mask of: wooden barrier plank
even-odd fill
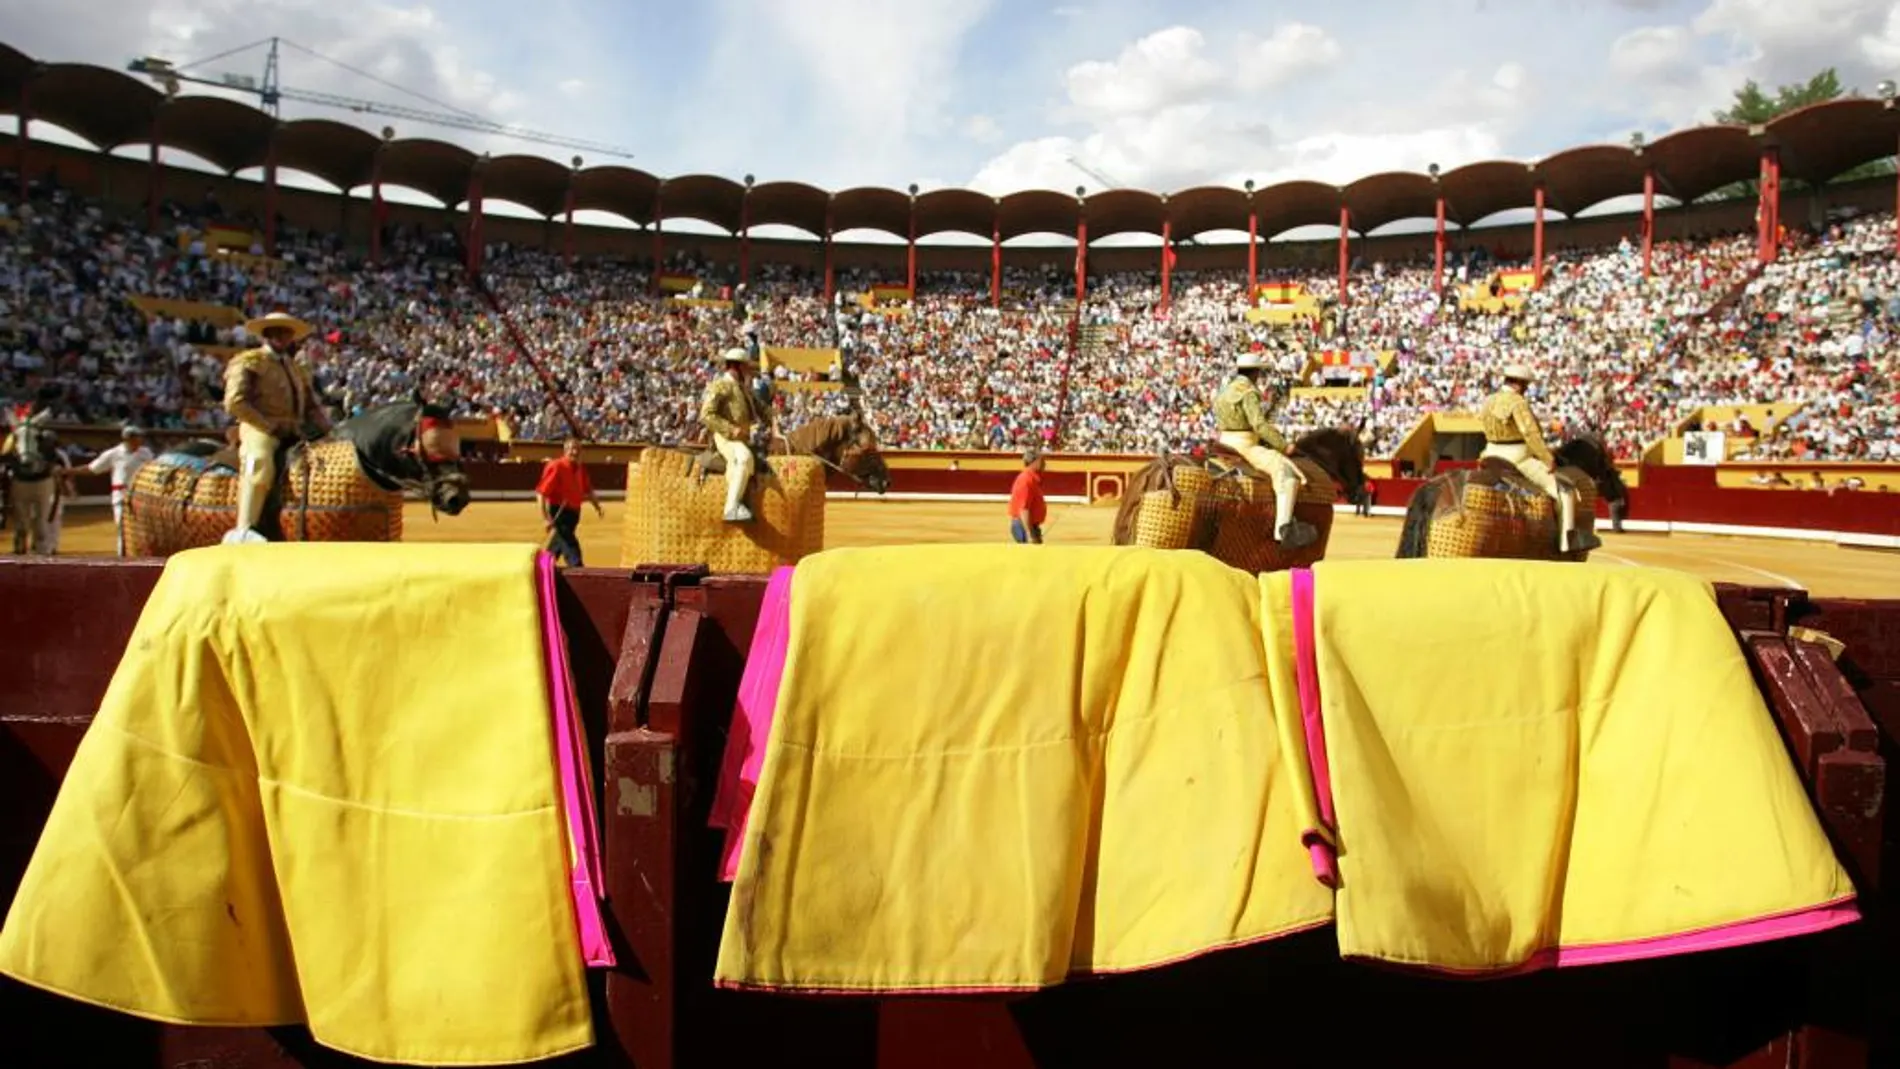
[[[1806,673],[1788,648],[1786,636],[1767,632],[1745,632],[1743,636],[1743,646],[1757,681],[1782,727],[1784,736],[1804,778],[1813,779],[1819,758],[1842,748],[1843,733],[1829,706],[1814,690]]]

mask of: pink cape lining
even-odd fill
[[[736,876],[745,827],[770,733],[789,645],[790,596],[793,567],[776,569],[768,583],[739,690],[712,808],[710,825],[727,829],[720,879],[729,882]],[[1680,934],[1593,945],[1544,948],[1519,965],[1467,970],[1426,964],[1364,959],[1369,963],[1453,978],[1482,979],[1508,978],[1548,969],[1635,961],[1717,950],[1823,932],[1860,919],[1851,896],[1819,906]],[[1340,882],[1336,849],[1330,834],[1337,826],[1317,667],[1314,575],[1306,568],[1291,573],[1296,672],[1303,730],[1318,809],[1327,834],[1311,828],[1302,837],[1318,880],[1336,889]],[[1011,987],[886,991],[786,987],[812,994],[996,994],[1034,990],[1038,985]],[[1244,941],[1253,945],[1312,929],[1304,928]],[[1185,960],[1231,948],[1218,945],[1176,960]],[[719,982],[720,987],[752,986]],[[1157,968],[1174,962],[1160,962],[1145,968]]]
[[[573,691],[567,648],[558,613],[555,571],[553,557],[544,551],[537,555],[537,585],[542,611],[544,662],[550,692],[556,750],[570,850],[570,883],[581,950],[586,966],[611,967],[617,963],[600,906],[604,884],[597,813],[586,756],[586,738]]]
[[[1302,568],[1291,572],[1291,593],[1295,647],[1296,681],[1308,762],[1320,818],[1325,830],[1309,829],[1302,836],[1316,878],[1325,886],[1336,889],[1339,885],[1339,874],[1333,837],[1337,825],[1322,716],[1317,672],[1314,609],[1314,585],[1312,571]]]
[[[727,829],[718,879],[730,883],[737,875],[747,821],[769,739],[789,647],[791,589],[794,567],[786,566],[775,569],[768,582],[738,690],[711,810],[709,826]]]

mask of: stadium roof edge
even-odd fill
[[[0,112],[60,125],[102,151],[151,142],[195,154],[229,173],[273,165],[312,174],[347,192],[378,181],[419,191],[450,207],[461,205],[478,186],[481,197],[512,202],[550,219],[566,209],[605,211],[644,226],[660,218],[691,218],[735,232],[749,225],[786,224],[816,235],[868,228],[903,237],[959,232],[1006,240],[1029,233],[1073,234],[1084,220],[1091,238],[1132,232],[1185,240],[1212,230],[1247,231],[1251,219],[1263,239],[1310,225],[1338,225],[1343,207],[1351,229],[1362,234],[1403,219],[1433,217],[1442,195],[1447,221],[1465,227],[1502,212],[1533,206],[1540,187],[1549,208],[1572,216],[1611,199],[1643,192],[1645,174],[1653,172],[1657,191],[1683,202],[1758,175],[1762,148],[1775,147],[1785,176],[1817,185],[1862,164],[1893,155],[1900,140],[1900,110],[1879,99],[1847,98],[1815,104],[1779,117],[1759,129],[1728,125],[1699,126],[1671,133],[1644,147],[1584,144],[1534,161],[1483,161],[1437,175],[1389,171],[1339,186],[1297,179],[1247,191],[1210,186],[1163,194],[1121,188],[1079,197],[1073,193],[1031,189],[998,197],[959,188],[919,193],[866,187],[830,192],[792,180],[743,185],[710,174],[664,178],[620,164],[577,168],[535,155],[480,156],[442,140],[380,137],[358,127],[325,119],[278,120],[258,109],[224,97],[164,94],[124,72],[87,64],[43,62],[0,42]]]

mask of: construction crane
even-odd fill
[[[1099,171],[1084,164],[1073,157],[1066,157],[1066,162],[1078,171],[1102,184],[1105,189],[1124,189],[1129,188],[1126,184],[1116,180]],[[1193,237],[1185,237],[1176,240],[1176,244],[1199,245]]]
[[[1101,172],[1082,163],[1074,157],[1066,157],[1066,162],[1083,174],[1102,185],[1105,190],[1128,188],[1125,184],[1107,176]]]
[[[370,73],[335,60],[292,42],[273,37],[184,64],[150,56],[130,61],[127,70],[148,77],[169,96],[176,95],[181,84],[188,83],[255,95],[263,109],[274,117],[279,115],[282,101],[290,101],[502,137],[525,142],[622,158],[632,158],[632,151],[616,145],[574,139],[488,120],[474,113],[418,94]],[[337,94],[287,88],[279,83],[280,45],[423,101],[441,111],[373,102]],[[213,76],[191,73],[193,69],[263,46],[269,46],[261,78],[239,73],[223,73]]]

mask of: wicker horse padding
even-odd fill
[[[723,519],[726,486],[723,474],[702,478],[693,470],[691,453],[650,446],[628,468],[626,505],[620,561],[622,568],[645,564],[703,564],[713,574],[765,574],[781,566],[791,565],[823,548],[826,492],[825,469],[817,459],[805,456],[768,457],[770,474],[758,473],[747,500],[756,518],[747,524],[728,523]]]
[[[1294,516],[1313,525],[1319,535],[1312,544],[1291,552],[1280,547],[1274,530],[1275,496],[1269,481],[1232,473],[1219,475],[1186,458],[1171,458],[1165,474],[1157,464],[1131,481],[1126,492],[1138,498],[1132,531],[1132,544],[1153,548],[1202,550],[1230,566],[1256,573],[1306,566],[1324,557],[1333,523],[1337,486],[1315,462],[1300,456],[1295,463],[1308,480],[1295,505]],[[1172,476],[1173,489],[1164,484],[1167,474]]]
[[[1450,472],[1435,505],[1428,534],[1426,556],[1437,558],[1502,558],[1540,560],[1583,560],[1588,554],[1559,552],[1557,502],[1512,468],[1498,461],[1487,461],[1475,469]],[[1597,483],[1578,468],[1560,468],[1558,478],[1577,488],[1577,519],[1583,528],[1594,532]]]
[[[401,492],[384,490],[362,473],[354,443],[342,440],[316,442],[291,452],[281,481],[283,502],[279,520],[286,540],[322,542],[401,542],[403,530],[403,498]],[[216,459],[167,452],[141,467],[128,490],[124,512],[127,554],[131,556],[162,557],[187,549],[217,544],[234,524],[238,486],[237,471]]]

